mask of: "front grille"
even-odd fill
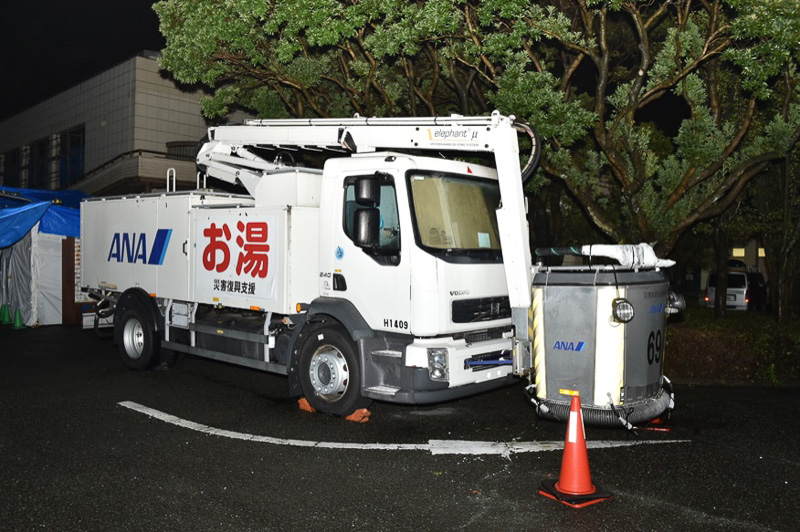
[[[465,343],[470,344],[502,338],[504,330],[499,328],[498,329],[494,329],[479,331],[464,334]]]
[[[455,323],[469,323],[511,318],[511,310],[508,296],[497,297],[457,300],[452,302],[452,321]]]

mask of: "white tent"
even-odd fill
[[[62,324],[62,241],[64,236],[39,232],[38,224],[14,245],[0,250],[0,272],[2,276],[2,294],[0,298],[0,305],[7,303],[12,314],[19,309],[23,323],[28,326],[58,324]]]

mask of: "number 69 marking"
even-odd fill
[[[662,333],[659,329],[658,331],[651,331],[648,338],[647,355],[648,363],[652,365],[654,362],[658,364],[661,360],[662,349],[663,349]]]

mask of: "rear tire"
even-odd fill
[[[120,328],[119,341],[119,351],[126,366],[131,369],[138,370],[150,369],[160,362],[160,338],[151,319],[138,304],[125,309],[122,313],[118,322],[114,326]]]
[[[310,330],[300,350],[300,380],[304,396],[315,410],[338,416],[346,416],[361,408],[365,408],[371,404],[371,400],[362,396],[360,392],[361,380],[361,370],[355,346],[345,331],[338,327],[322,325]]]

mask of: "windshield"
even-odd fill
[[[728,281],[727,288],[746,288],[745,275],[741,273],[728,273]],[[716,274],[710,274],[708,284],[708,288],[716,288],[717,280]]]
[[[414,172],[409,175],[410,187],[419,243],[430,252],[445,251],[451,254],[482,254],[499,260],[500,241],[498,235],[496,212],[500,199],[499,187],[496,181],[427,172]]]

